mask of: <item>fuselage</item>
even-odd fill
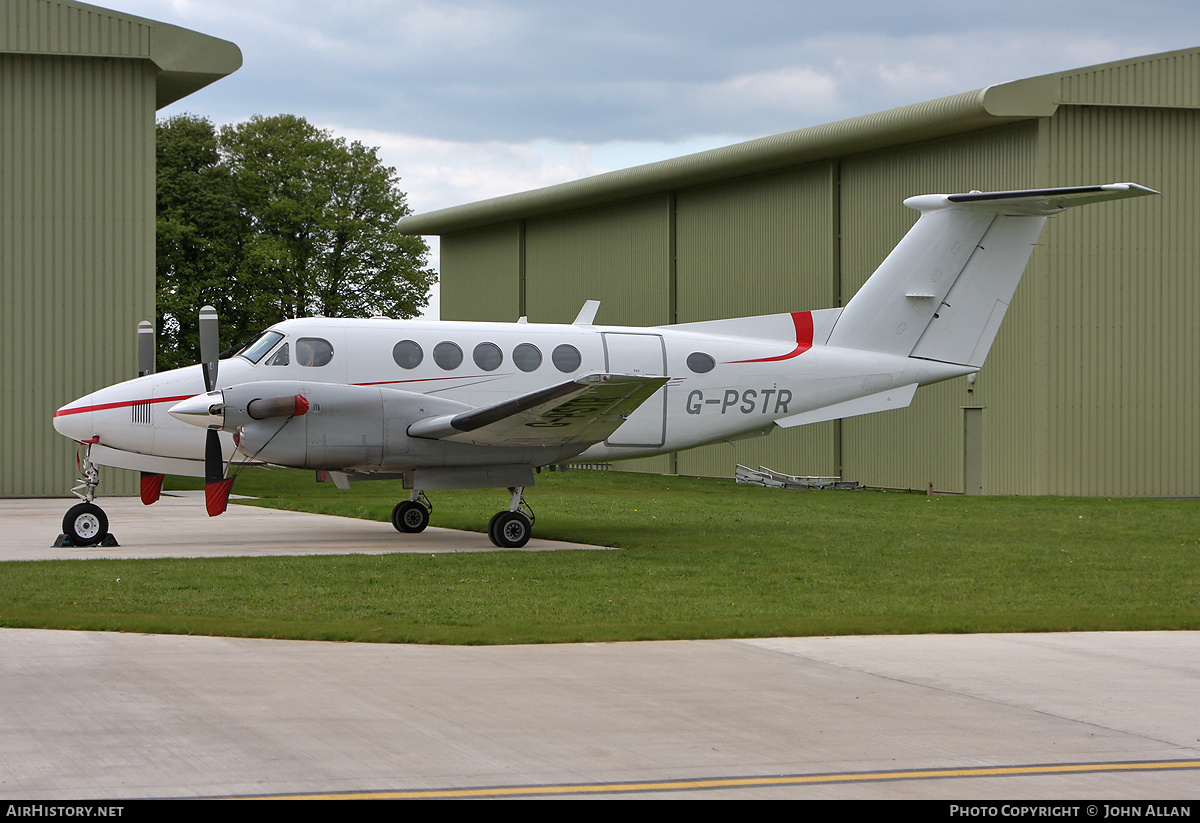
[[[586,447],[580,459],[610,461],[658,454],[769,432],[775,424],[794,425],[824,408],[899,387],[928,383],[971,372],[974,368],[824,345],[839,309],[657,327],[306,318],[277,323],[239,354],[220,362],[218,387],[266,381],[298,381],[398,390],[484,407],[591,374],[620,374],[669,377],[669,381],[625,420],[605,441]],[[142,377],[102,389],[64,406],[55,416],[56,430],[82,443],[98,437],[98,445],[124,454],[194,461],[203,459],[203,439],[194,428],[167,414],[174,404],[205,392],[199,365]],[[393,470],[425,458],[415,454],[392,458],[385,470]],[[152,470],[146,460],[130,457],[122,467]],[[231,435],[221,434],[227,459],[236,451]],[[532,463],[559,461],[568,455],[530,456]]]

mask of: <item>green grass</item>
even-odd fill
[[[538,514],[536,536],[615,546],[623,551],[147,560],[50,561],[0,564],[0,625],[321,639],[473,644],[841,634],[1174,629],[1200,629],[1200,501],[1026,497],[943,497],[881,492],[796,492],[737,485],[728,481],[608,472],[543,473],[529,497]],[[308,472],[252,471],[238,479],[238,493],[260,496],[255,504],[386,520],[396,501],[407,497],[396,482],[356,483],[348,493],[313,483]],[[489,518],[507,502],[502,490],[436,492],[432,525],[484,531]]]

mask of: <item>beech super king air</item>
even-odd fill
[[[205,477],[208,514],[224,512],[232,481],[230,467],[255,463],[326,471],[341,489],[352,479],[402,478],[411,495],[393,510],[393,525],[402,532],[421,532],[429,522],[428,490],[507,486],[511,504],[492,518],[488,535],[496,546],[518,548],[529,540],[533,519],[522,495],[536,468],[569,460],[607,461],[656,455],[809,423],[904,407],[920,386],[976,372],[982,366],[1047,216],[1076,205],[1157,193],[1142,186],[1124,183],[1098,186],[912,197],[904,202],[921,216],[846,307],[644,328],[593,325],[598,303],[589,300],[571,324],[485,323],[308,318],[278,322],[221,365],[215,311],[201,311],[201,365],[141,377],[96,391],[57,410],[55,429],[86,447],[77,503],[64,517],[64,533],[76,546],[101,542],[108,532],[107,517],[94,502],[98,464],[141,471],[143,502],[157,501],[164,474]]]

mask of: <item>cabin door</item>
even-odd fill
[[[665,346],[662,336],[657,334],[603,332],[606,370],[610,373],[646,376],[667,376]],[[663,445],[665,436],[666,392],[664,386],[644,402],[605,442],[610,446],[658,447]]]

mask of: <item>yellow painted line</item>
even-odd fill
[[[474,798],[580,794],[679,791],[703,789],[757,787],[946,778],[1013,776],[1130,771],[1152,771],[1178,769],[1200,769],[1200,760],[1123,762],[961,768],[779,776],[743,777],[612,783],[503,786],[456,789],[450,788],[436,789],[273,796],[258,799],[437,799]]]

